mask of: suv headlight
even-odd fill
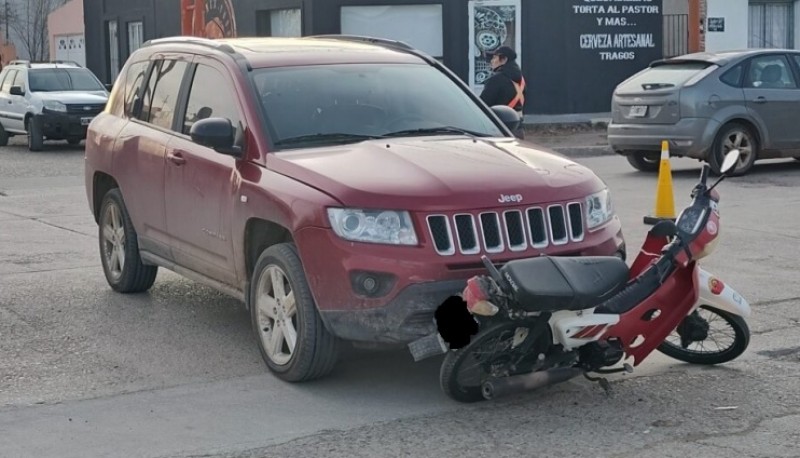
[[[400,245],[416,245],[418,241],[410,215],[407,211],[379,210],[372,210],[345,208],[328,208],[328,215],[333,229],[336,234],[346,240],[364,242]]]
[[[586,197],[586,217],[588,229],[593,229],[609,221],[614,215],[610,192],[605,188],[604,190]]]
[[[67,110],[66,105],[61,102],[57,101],[51,101],[49,100],[44,102],[44,108],[51,111],[62,112],[66,112]]]

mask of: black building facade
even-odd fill
[[[525,114],[568,114],[609,112],[612,90],[618,83],[662,56],[662,0],[123,0],[84,0],[87,65],[103,82],[113,82],[129,54],[148,39],[192,33],[210,36],[299,36],[340,33],[379,36],[405,41],[438,58],[479,94],[482,81],[490,74],[485,53],[506,44],[516,49],[528,87]],[[185,6],[197,1],[203,11],[200,28],[195,21],[193,32],[188,32],[186,20],[191,14]]]

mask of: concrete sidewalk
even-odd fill
[[[615,154],[608,145],[606,135],[606,126],[602,124],[577,123],[573,124],[525,124],[526,141],[548,148],[565,155],[573,157],[589,157]]]

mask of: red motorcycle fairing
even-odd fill
[[[699,295],[697,266],[695,262],[691,262],[686,268],[679,268],[672,273],[656,292],[632,309],[620,315],[620,321],[609,328],[604,337],[605,339],[618,338],[627,356],[634,357],[634,367],[645,359],[653,350],[661,344],[689,313],[696,301]]]

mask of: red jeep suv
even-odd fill
[[[239,298],[251,312],[254,333],[267,367],[285,381],[301,381],[324,376],[333,368],[343,341],[404,345],[435,332],[434,312],[442,303],[462,290],[468,277],[483,271],[480,255],[487,254],[499,264],[512,259],[542,255],[625,255],[623,236],[605,183],[586,167],[518,141],[512,133],[520,118],[509,106],[486,107],[458,77],[434,59],[402,43],[362,37],[318,36],[298,38],[246,38],[215,40],[179,37],[151,40],[129,57],[116,82],[105,110],[91,122],[86,143],[85,182],[89,204],[99,227],[99,247],[104,273],[111,288],[124,294],[149,290],[160,266]]]

